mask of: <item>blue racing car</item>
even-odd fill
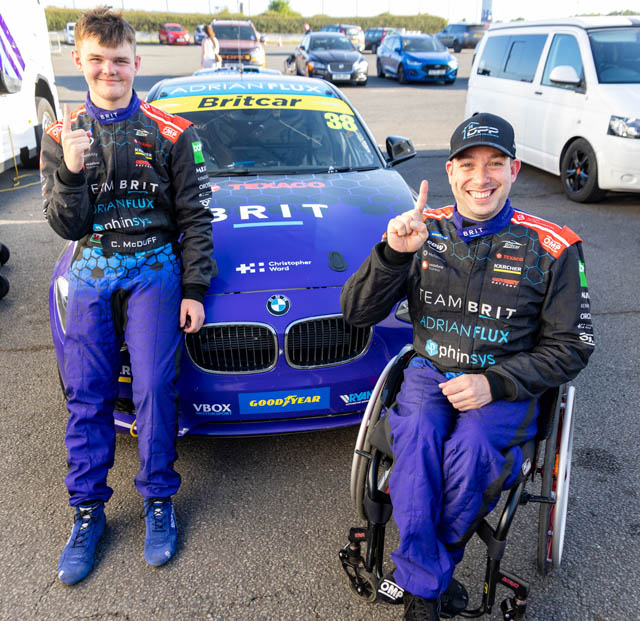
[[[352,327],[342,319],[339,301],[341,287],[383,235],[389,218],[414,207],[414,194],[392,166],[416,154],[410,140],[394,137],[387,139],[387,154],[382,153],[359,115],[337,88],[320,79],[228,70],[158,82],[147,95],[149,103],[193,121],[203,144],[201,163],[208,170],[212,194],[206,206],[211,214],[216,259],[220,270],[205,298],[205,324],[198,334],[185,335],[179,382],[179,434],[242,435],[296,432],[358,424],[375,381],[388,360],[413,338],[402,303],[381,324],[369,329]],[[63,389],[67,275],[74,248],[74,242],[67,244],[54,268],[50,290],[51,327]],[[115,418],[117,427],[135,433],[135,413],[131,398],[132,378],[126,347],[124,343]]]
[[[457,77],[458,61],[439,40],[430,35],[407,35],[393,34],[387,35],[378,49],[376,64],[378,77],[394,77],[401,83],[412,81],[454,83]]]

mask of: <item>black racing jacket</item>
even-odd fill
[[[201,301],[217,271],[212,255],[213,250],[211,217],[207,209],[211,193],[209,180],[200,141],[191,122],[142,102],[130,118],[103,124],[88,112],[85,104],[71,114],[72,129],[84,129],[91,132],[92,144],[85,156],[84,170],[76,174],[70,172],[64,163],[61,141],[62,121],[50,125],[43,137],[41,155],[41,173],[44,201],[43,211],[51,227],[64,239],[79,240],[79,247],[99,246],[106,255],[114,253],[130,254],[143,251],[151,251],[170,243],[180,247],[183,296]]]
[[[454,207],[424,210],[423,217],[430,235],[418,253],[396,253],[384,241],[378,244],[356,273],[345,284],[340,298],[345,321],[357,326],[370,326],[385,318],[397,302],[407,297],[414,334],[413,345],[418,353],[428,359],[442,372],[486,373],[494,399],[520,400],[534,397],[573,378],[585,367],[594,347],[589,295],[580,238],[570,230],[514,209],[501,231],[464,242],[454,221]]]

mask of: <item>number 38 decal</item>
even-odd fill
[[[324,115],[326,123],[329,128],[338,130],[343,129],[349,131],[357,131],[357,128],[355,124],[354,117],[346,114],[338,114],[331,112],[326,112]]]

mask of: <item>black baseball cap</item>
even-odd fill
[[[508,121],[496,115],[488,113],[478,113],[462,122],[454,131],[450,140],[450,151],[448,160],[452,159],[469,147],[478,146],[489,146],[499,150],[514,159],[516,151],[514,136],[514,129]]]

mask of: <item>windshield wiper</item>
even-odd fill
[[[356,172],[359,172],[375,170],[379,168],[378,166],[356,167],[336,167],[330,166],[328,170],[324,171],[330,174],[333,173]]]

